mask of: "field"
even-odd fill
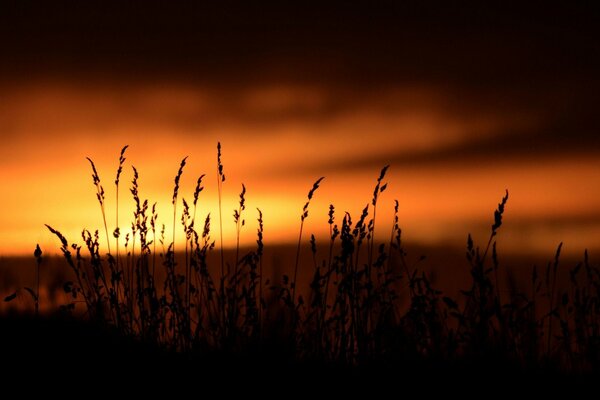
[[[196,208],[205,181],[198,179],[192,203],[179,200],[179,183],[187,162],[184,158],[175,177],[172,200],[174,230],[168,233],[159,225],[151,203],[138,197],[137,172],[129,190],[137,206],[133,221],[108,228],[104,187],[93,161],[89,160],[104,226],[93,232],[83,231],[81,245],[62,236],[59,226],[46,227],[56,236],[63,258],[48,257],[38,246],[31,259],[2,260],[3,288],[6,292],[2,323],[4,354],[10,354],[32,373],[39,373],[37,363],[43,359],[61,366],[85,364],[84,368],[73,373],[80,379],[94,372],[127,380],[128,370],[159,378],[204,374],[209,385],[238,381],[256,390],[270,382],[298,390],[316,386],[320,376],[330,387],[372,389],[394,384],[399,375],[415,385],[435,380],[451,386],[464,379],[489,384],[500,381],[525,382],[531,385],[555,375],[569,383],[590,378],[600,371],[600,270],[585,253],[580,261],[561,259],[561,246],[547,263],[523,267],[523,260],[503,259],[497,252],[496,240],[501,236],[503,217],[510,200],[508,190],[490,214],[490,236],[485,243],[474,243],[469,235],[465,250],[437,249],[432,260],[420,256],[425,250],[406,246],[397,216],[391,221],[377,220],[378,200],[387,187],[385,166],[374,182],[373,196],[361,214],[355,217],[331,207],[328,217],[329,241],[320,243],[304,228],[313,196],[317,196],[322,177],[307,187],[307,199],[298,213],[298,243],[285,247],[263,244],[263,221],[260,213],[255,248],[240,247],[239,235],[245,224],[245,187],[239,195],[239,206],[234,212],[238,246],[224,250],[219,227],[228,211],[198,221]],[[219,144],[216,168],[219,188],[225,180]],[[118,193],[127,147],[122,148],[115,183]],[[15,273],[15,264],[29,272]]]

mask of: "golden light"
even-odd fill
[[[64,233],[72,241],[79,241],[82,228],[104,230],[86,156],[95,160],[106,194],[109,233],[116,226],[114,181],[120,147],[128,143],[127,161],[121,181],[120,224],[125,233],[132,221],[133,204],[129,191],[133,164],[140,173],[140,197],[158,205],[159,224],[166,224],[167,239],[171,237],[173,180],[182,157],[189,156],[182,180],[178,210],[182,211],[181,198],[190,201],[197,177],[205,173],[205,191],[200,195],[197,226],[210,213],[213,240],[218,238],[218,214],[216,186],[216,142],[223,143],[223,159],[227,179],[223,187],[223,213],[225,246],[235,244],[235,228],[232,217],[243,182],[248,190],[242,244],[252,244],[255,239],[257,207],[264,212],[266,243],[283,243],[296,241],[301,210],[314,179],[327,176],[311,207],[306,230],[325,240],[328,204],[335,204],[339,221],[346,210],[356,217],[369,201],[381,166],[392,163],[386,181],[390,184],[379,205],[378,218],[382,240],[388,233],[394,198],[400,202],[400,220],[407,240],[433,245],[442,243],[462,246],[468,232],[485,237],[494,209],[506,187],[511,192],[506,218],[506,235],[500,240],[508,251],[550,251],[560,241],[567,241],[566,251],[581,252],[587,247],[599,247],[600,221],[591,219],[584,226],[563,222],[577,217],[594,216],[600,199],[600,190],[590,183],[600,180],[600,162],[595,157],[575,155],[477,159],[454,157],[427,163],[426,155],[440,150],[459,153],[463,146],[501,136],[507,132],[540,124],[534,115],[462,110],[440,92],[427,87],[406,87],[347,101],[343,93],[330,93],[322,88],[278,85],[229,91],[208,87],[186,87],[166,83],[119,87],[97,83],[83,88],[63,82],[35,82],[28,86],[5,88],[0,109],[3,143],[0,153],[0,176],[4,189],[0,201],[0,255],[28,254],[38,242],[47,251],[57,251],[57,242],[43,225],[47,223]],[[423,156],[425,161],[393,163],[398,159]]]

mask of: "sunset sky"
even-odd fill
[[[357,216],[370,199],[381,167],[391,164],[377,222],[383,238],[389,235],[394,198],[400,202],[399,218],[406,240],[427,245],[464,245],[469,231],[482,243],[493,221],[493,213],[506,188],[511,192],[499,245],[505,251],[549,254],[563,240],[566,253],[580,254],[587,248],[600,251],[600,41],[600,16],[595,9],[544,2],[524,7],[507,5],[426,7],[414,2],[345,3],[340,1],[285,4],[218,2],[219,7],[187,3],[165,9],[164,2],[58,1],[42,5],[26,2],[0,6],[0,256],[30,253],[38,242],[50,253],[58,251],[58,243],[43,225],[50,224],[73,241],[80,241],[80,230],[103,227],[86,156],[94,159],[107,194],[109,226],[114,229],[114,181],[120,148],[129,145],[121,192],[122,227],[130,221],[132,164],[140,171],[140,196],[159,203],[160,222],[170,225],[173,180],[183,156],[189,156],[179,194],[190,201],[198,175],[207,174],[198,213],[203,219],[208,211],[216,217],[216,144],[223,146],[226,245],[233,245],[233,212],[243,182],[247,188],[245,244],[254,241],[256,206],[264,211],[266,243],[286,243],[296,239],[302,206],[315,179],[326,176],[312,203],[306,229],[325,240],[328,204]],[[213,223],[213,239],[218,236],[218,225]]]

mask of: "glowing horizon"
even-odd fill
[[[0,178],[7,189],[0,201],[0,256],[28,255],[38,242],[49,255],[59,250],[58,242],[43,224],[54,226],[71,241],[81,243],[81,229],[100,230],[101,243],[105,243],[101,216],[85,156],[95,160],[105,190],[109,233],[114,229],[114,182],[120,148],[128,143],[127,159],[121,180],[120,225],[124,236],[130,223],[133,204],[129,191],[133,164],[140,173],[140,198],[158,203],[159,225],[165,223],[167,244],[171,235],[173,180],[183,156],[189,156],[182,180],[177,213],[182,210],[181,198],[190,201],[197,177],[205,173],[205,190],[200,196],[196,227],[201,224],[209,211],[212,216],[211,237],[218,242],[218,215],[216,191],[216,142],[222,142],[225,171],[223,214],[225,246],[233,246],[235,229],[231,215],[237,206],[242,182],[247,188],[242,244],[250,245],[255,242],[257,207],[264,212],[265,244],[293,243],[297,239],[300,213],[310,187],[319,176],[327,177],[312,202],[305,232],[307,239],[314,232],[318,240],[326,240],[328,205],[335,204],[338,224],[346,210],[356,219],[370,199],[380,168],[389,163],[388,187],[379,204],[377,223],[383,238],[391,221],[394,198],[400,202],[399,218],[407,240],[432,245],[463,245],[469,231],[484,240],[495,208],[506,188],[511,194],[499,243],[506,251],[551,253],[560,240],[565,242],[565,252],[577,253],[600,247],[600,221],[596,207],[600,200],[600,190],[588,184],[600,180],[600,162],[595,154],[582,152],[512,154],[501,149],[495,155],[464,150],[500,140],[521,140],[511,133],[531,129],[544,130],[543,118],[531,112],[460,109],[444,92],[425,85],[391,89],[377,96],[338,105],[335,96],[321,88],[289,85],[259,86],[237,91],[237,98],[212,88],[168,84],[119,87],[90,86],[83,89],[64,82],[45,82],[5,92],[7,101],[0,106],[0,120],[8,133],[0,157]],[[322,113],[331,107],[339,111]]]

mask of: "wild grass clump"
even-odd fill
[[[130,192],[136,205],[130,229],[121,229],[119,217],[119,187],[127,146],[120,153],[116,178],[115,253],[111,249],[105,206],[105,196],[98,171],[91,158],[92,178],[103,220],[106,243],[101,243],[99,231],[82,231],[82,244],[70,243],[56,228],[47,227],[60,241],[62,253],[74,279],[63,284],[72,301],[62,307],[65,312],[84,311],[85,318],[114,327],[123,334],[179,351],[212,351],[241,352],[273,346],[297,360],[319,360],[355,365],[378,360],[470,360],[485,356],[496,357],[524,367],[550,366],[576,372],[600,368],[600,270],[589,263],[588,255],[572,269],[560,267],[560,244],[553,261],[541,272],[534,266],[529,284],[521,288],[507,269],[502,270],[496,242],[509,196],[507,190],[494,213],[489,239],[482,249],[468,235],[466,253],[472,282],[454,298],[434,287],[429,276],[415,263],[408,263],[398,217],[399,203],[394,200],[394,214],[387,241],[378,233],[376,215],[386,184],[387,165],[381,170],[371,198],[358,216],[339,212],[331,203],[328,214],[329,237],[326,243],[318,243],[313,234],[308,241],[312,260],[301,260],[301,249],[304,244],[304,223],[309,214],[310,203],[325,178],[315,180],[300,214],[295,260],[277,283],[264,276],[263,213],[257,208],[256,248],[242,255],[239,238],[247,217],[246,186],[242,185],[238,205],[233,214],[236,248],[233,266],[225,262],[223,244],[222,189],[225,179],[220,142],[217,147],[217,181],[219,208],[219,266],[210,267],[208,259],[216,247],[211,230],[212,217],[209,212],[201,221],[196,220],[205,176],[198,177],[191,203],[178,197],[187,157],[182,160],[174,178],[172,235],[167,243],[164,225],[158,225],[157,205],[139,197],[139,173],[134,166]],[[298,271],[309,267],[312,278],[306,291],[298,290]],[[180,234],[185,238],[180,258],[176,257],[175,239]],[[36,291],[30,290],[38,313],[39,283]],[[508,275],[508,287],[501,286],[500,274]],[[41,251],[38,246],[35,256],[40,266]],[[124,232],[124,247],[118,246]],[[569,284],[561,284],[565,275]]]

